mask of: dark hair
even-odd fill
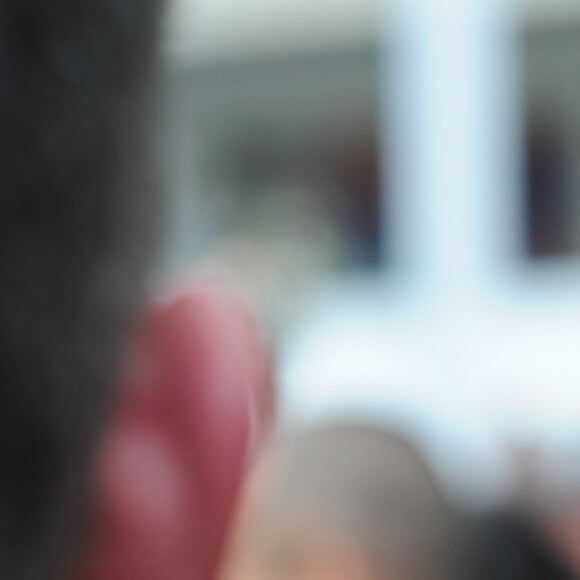
[[[544,536],[538,525],[530,518],[510,510],[499,510],[476,520],[473,537],[475,541],[472,547],[472,557],[468,578],[503,580],[573,580],[574,576]]]
[[[3,0],[0,4],[0,374],[2,401],[0,408],[0,578],[51,578],[63,573],[64,552],[71,552],[83,494],[87,493],[90,468],[96,438],[109,403],[123,340],[144,292],[154,236],[154,154],[149,113],[154,92],[149,89],[153,78],[161,0]]]

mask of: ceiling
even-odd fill
[[[199,61],[218,60],[234,58],[240,59],[255,56],[324,49],[330,47],[357,44],[367,44],[378,36],[382,0],[293,0],[281,3],[270,0],[172,0],[172,8],[169,16],[167,50],[172,57]]]
[[[166,51],[172,59],[205,62],[235,60],[300,52],[309,52],[372,44],[378,39],[381,29],[392,21],[397,0],[294,0],[283,2],[268,0],[170,0],[171,8],[168,15]],[[515,0],[516,9],[527,22],[564,21],[580,17],[580,2],[576,0]],[[452,0],[438,0],[445,3]]]

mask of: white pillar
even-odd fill
[[[386,153],[389,157],[394,214],[394,248],[400,263],[418,284],[417,289],[425,297],[447,301],[473,300],[489,285],[499,258],[498,245],[507,246],[514,231],[516,170],[514,161],[517,154],[517,119],[514,109],[517,75],[510,43],[515,41],[505,0],[399,0],[393,40],[388,47],[392,72],[385,76],[386,90],[391,96],[386,121],[392,128]]]

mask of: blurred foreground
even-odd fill
[[[574,2],[468,2],[460,7],[448,2],[313,2],[284,10],[268,9],[256,0],[244,7],[221,9],[219,3],[201,2],[188,21],[188,4],[182,1],[176,10],[174,33],[168,46],[167,82],[169,102],[168,169],[175,202],[170,272],[195,267],[238,291],[255,315],[274,370],[278,406],[277,427],[281,436],[331,420],[361,420],[399,430],[417,445],[450,503],[479,521],[474,562],[489,562],[488,577],[563,577],[565,568],[580,574],[580,364],[576,351],[580,325],[580,9]],[[532,576],[522,562],[543,573]],[[261,577],[254,568],[247,577]]]

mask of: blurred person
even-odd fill
[[[509,484],[502,502],[502,507],[483,519],[497,529],[498,534],[511,534],[512,538],[517,540],[516,553],[512,550],[512,556],[521,558],[527,549],[530,558],[542,558],[542,562],[552,562],[552,567],[557,565],[570,571],[574,571],[576,576],[580,574],[580,495],[578,491],[578,479],[574,474],[576,462],[574,457],[558,457],[557,449],[534,445],[509,445],[508,452]],[[532,545],[536,551],[534,556]]]
[[[574,192],[571,169],[575,165],[569,153],[574,149],[567,141],[566,132],[559,124],[536,107],[528,122],[525,155],[526,202],[525,209],[528,227],[527,236],[527,249],[532,258],[574,253],[575,249],[574,244],[574,226],[571,209]]]
[[[158,0],[7,0],[0,4],[0,162],[1,166],[0,291],[0,345],[3,401],[0,416],[0,577],[27,580],[60,580],[79,576],[96,580],[170,580],[212,577],[247,456],[251,427],[248,415],[252,348],[247,342],[237,304],[226,296],[207,289],[173,298],[148,310],[146,302],[155,255],[159,211],[154,132],[159,31],[164,3]]]
[[[580,493],[577,488],[577,481],[572,484],[573,489],[560,493],[558,498],[554,498],[544,509],[541,518],[542,529],[553,549],[566,564],[569,569],[573,571],[575,577],[580,576]]]
[[[313,429],[274,443],[263,456],[246,489],[237,524],[221,576],[223,580],[258,580],[272,578],[284,578],[300,580],[375,580],[450,579],[459,577],[459,533],[461,526],[459,519],[443,497],[426,462],[418,451],[403,437],[395,433],[357,423],[338,423]]]
[[[500,509],[475,520],[474,532],[473,558],[466,578],[504,580],[572,580],[577,577],[568,563],[555,548],[540,522],[531,517],[512,509]]]

